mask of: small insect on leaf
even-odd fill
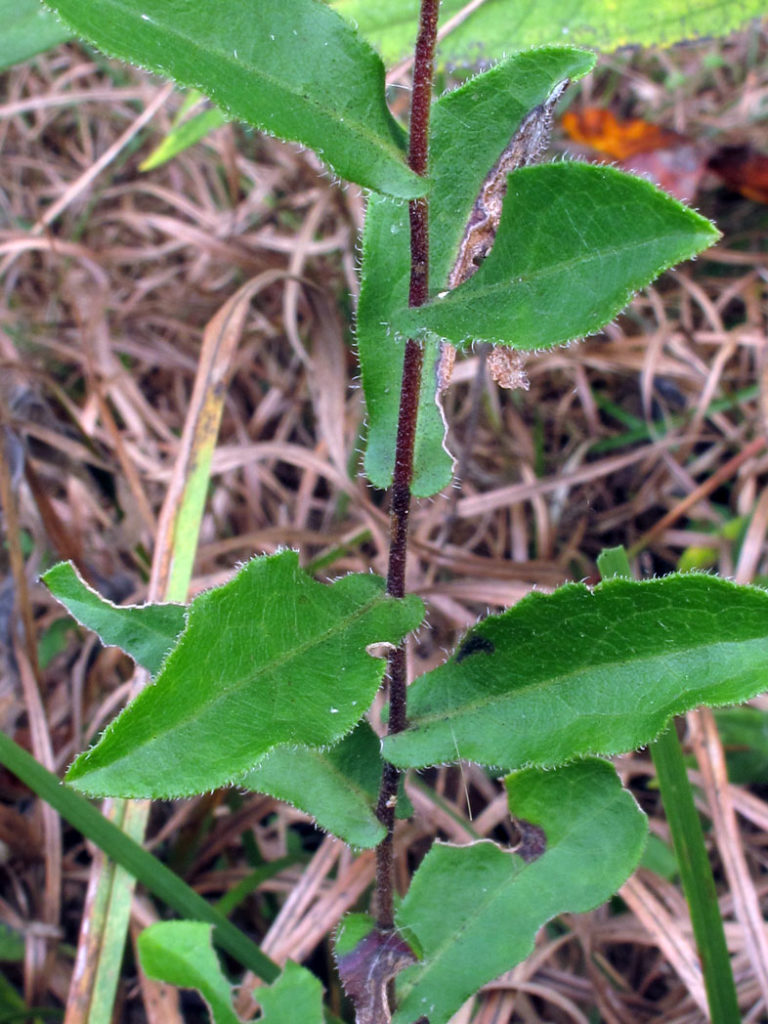
[[[481,652],[489,654],[493,654],[495,650],[495,646],[491,640],[479,634],[472,634],[466,638],[457,651],[456,659],[456,663],[459,663],[468,657]]]

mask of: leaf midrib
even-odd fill
[[[418,311],[408,307],[407,312],[419,319],[424,319],[429,312],[434,310],[455,309],[493,296],[502,291],[507,295],[521,286],[532,284],[565,273],[578,267],[588,267],[592,264],[602,262],[607,258],[622,256],[629,251],[643,250],[658,245],[660,241],[667,241],[678,238],[690,240],[690,232],[683,233],[677,230],[639,243],[629,243],[601,248],[597,254],[589,253],[569,258],[523,274],[511,273],[509,277],[500,281],[484,283],[476,278],[471,279],[475,282],[472,292],[461,295],[461,288],[454,290],[442,300],[433,299]],[[696,236],[701,239],[710,238],[709,234],[702,231]],[[691,255],[695,254],[698,250],[692,242]],[[625,290],[632,292],[633,286],[629,283]],[[666,263],[662,256],[662,266]]]
[[[592,670],[609,671],[619,669],[627,669],[639,665],[651,665],[671,657],[683,657],[694,652],[705,652],[723,648],[737,648],[743,645],[768,643],[768,636],[759,636],[737,641],[721,641],[677,647],[673,652],[668,651],[663,654],[654,653],[621,660],[617,659],[594,663],[586,668],[579,668],[553,676],[533,680],[529,683],[512,691],[483,696],[470,702],[464,702],[461,707],[426,715],[417,715],[410,717],[409,724],[413,729],[436,723],[452,721],[456,717],[460,718],[469,713],[482,712],[492,705],[513,704],[517,694],[527,695],[577,680]],[[610,714],[606,712],[604,717],[621,717],[623,713]]]

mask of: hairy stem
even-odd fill
[[[408,524],[411,500],[411,482],[422,364],[422,349],[416,341],[409,339],[405,347],[390,514],[390,545],[387,590],[393,597],[404,597],[405,588]],[[421,0],[419,31],[415,49],[410,125],[409,167],[421,176],[427,174],[429,149],[429,123],[439,0]],[[399,773],[394,766],[385,762],[376,813],[388,833],[377,849],[377,893],[378,925],[383,931],[394,928],[394,876],[393,835]],[[411,263],[409,304],[417,307],[428,299],[428,202],[423,198],[412,201],[409,206],[411,237]],[[388,664],[390,711],[388,730],[392,733],[402,731],[406,725],[406,691],[407,681],[405,647],[401,644],[390,656]]]

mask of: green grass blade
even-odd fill
[[[732,1024],[740,1019],[736,990],[712,873],[677,733],[673,727],[657,738],[649,747],[655,765],[665,811],[671,833],[703,971],[712,1024]]]
[[[175,123],[165,137],[146,159],[140,164],[139,169],[145,173],[162,165],[203,139],[214,130],[227,122],[226,114],[217,107],[213,107],[202,110],[188,119]]]
[[[127,836],[83,797],[62,785],[59,779],[38,763],[31,755],[0,731],[0,762],[39,796],[52,806],[61,816],[153,893],[185,918],[208,922],[214,925],[214,941],[245,967],[267,982],[273,981],[279,975],[279,968],[249,939],[160,861]]]

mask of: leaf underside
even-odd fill
[[[321,0],[291,0],[289,12],[282,0],[234,0],[197,4],[181,0],[50,0],[50,5],[75,32],[108,54],[169,76],[182,85],[199,88],[230,115],[277,136],[309,146],[342,178],[407,199],[423,194],[428,185],[406,166],[404,134],[385,104],[384,67],[378,55],[354,28]]]
[[[318,825],[354,847],[371,849],[385,836],[385,829],[376,817],[373,808],[381,775],[380,741],[367,722],[362,721],[352,733],[328,750],[289,747],[284,745],[275,748],[267,754],[258,766],[237,782],[239,787],[268,794],[287,802],[313,816]]]
[[[563,912],[581,913],[602,904],[620,887],[637,865],[647,835],[647,822],[630,793],[623,789],[613,767],[607,762],[591,759],[554,771],[526,770],[509,776],[506,782],[511,812],[522,823],[543,832],[543,853],[525,860],[487,840],[459,847],[436,842],[420,865],[396,918],[405,938],[414,936],[423,956],[422,962],[399,975],[400,1000],[392,1024],[409,1024],[422,1014],[433,1024],[444,1024],[479,987],[519,963],[531,952],[538,929],[551,918]]]
[[[533,593],[501,615],[490,616],[471,629],[448,662],[416,680],[409,690],[409,730],[384,740],[384,757],[401,767],[418,767],[463,759],[512,770],[526,766],[556,766],[590,754],[608,755],[634,749],[655,739],[672,717],[702,704],[718,706],[745,701],[766,688],[768,680],[768,592],[703,575],[674,575],[649,581],[609,580],[591,589],[582,584],[568,584],[550,595]]]
[[[105,645],[119,647],[153,675],[159,671],[165,657],[185,628],[187,611],[185,606],[176,604],[157,604],[141,606],[117,606],[103,598],[85,582],[70,562],[57,564],[40,577],[52,594],[80,624],[97,633]]]
[[[595,63],[593,55],[567,47],[552,47],[516,55],[435,101],[432,112],[430,156],[433,185],[430,195],[430,280],[435,291],[444,288],[456,256],[463,231],[483,182],[529,110],[544,102],[557,84],[567,78],[575,80],[587,73]],[[362,284],[357,319],[358,350],[368,415],[365,467],[370,481],[379,487],[388,487],[392,479],[404,345],[390,330],[397,311],[407,304],[410,267],[408,207],[374,196],[368,204],[363,240]],[[453,461],[444,447],[445,425],[435,399],[436,384],[435,367],[439,344],[435,336],[425,342],[426,353],[419,413],[412,490],[416,496],[430,496],[447,486],[452,479]]]
[[[659,273],[714,243],[720,235],[711,223],[648,182],[614,168],[570,162],[518,169],[511,176],[495,245],[476,273],[465,284],[417,309],[402,308],[394,322],[399,334],[414,334],[424,327],[459,346],[482,340],[528,350],[560,344],[599,330],[626,306],[636,291],[651,282]]]
[[[365,649],[371,643],[396,643],[420,622],[423,605],[415,596],[398,601],[386,596],[383,580],[372,575],[349,575],[325,587],[300,570],[296,552],[285,551],[273,556],[254,559],[243,567],[230,583],[199,596],[189,607],[186,630],[164,662],[160,674],[106,730],[96,747],[77,758],[66,779],[87,794],[132,797],[170,797],[202,792],[238,780],[270,750],[281,744],[315,747],[330,746],[351,730],[367,709],[380,683],[385,662],[368,656]]]

